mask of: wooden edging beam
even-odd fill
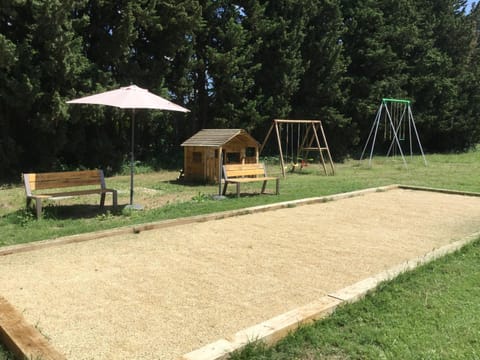
[[[436,192],[445,194],[458,195],[468,196],[479,197],[480,193],[455,190],[445,189],[426,187],[418,186],[402,185],[398,185],[396,186],[400,189],[413,190],[423,191]]]
[[[17,358],[22,359],[62,360],[67,358],[55,350],[43,335],[34,327],[25,320],[22,314],[13,307],[7,300],[0,296],[0,342],[6,346]]]

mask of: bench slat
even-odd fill
[[[257,176],[259,175],[264,176],[264,172],[265,173],[263,169],[257,169],[249,170],[245,169],[243,170],[239,169],[241,170],[227,170],[228,176],[228,178],[235,177],[253,176]]]
[[[276,180],[278,178],[272,177],[262,177],[260,178],[239,178],[229,179],[228,182],[233,183],[240,183],[255,182],[272,180]]]
[[[246,169],[259,169],[263,170],[265,169],[263,164],[261,163],[252,163],[248,164],[227,164],[223,165],[227,170]]]
[[[85,171],[77,171],[53,173],[34,173],[24,174],[25,179],[28,181],[31,191],[36,190],[58,188],[92,185],[101,185],[101,171],[97,170],[87,170]]]
[[[91,189],[87,190],[69,191],[63,192],[47,193],[37,194],[30,196],[33,198],[39,197],[47,199],[49,198],[68,197],[69,197],[94,194],[99,194],[111,192],[114,191],[111,189]]]

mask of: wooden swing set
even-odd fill
[[[281,171],[284,178],[286,177],[286,170],[285,161],[290,161],[291,166],[290,171],[294,172],[297,168],[301,170],[309,165],[309,154],[312,152],[318,152],[319,156],[319,163],[326,175],[335,175],[335,170],[322,124],[320,120],[296,120],[274,119],[260,148],[260,153],[262,152],[274,129],[276,136],[279,150]],[[327,170],[324,152],[326,152],[327,159],[330,165],[331,171]],[[282,144],[283,137],[285,144],[285,153]]]

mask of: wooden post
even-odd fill
[[[313,131],[315,138],[317,146],[320,156],[321,162],[326,176],[327,175],[328,175],[327,171],[323,154],[321,146],[319,140],[315,125],[313,125]]]
[[[262,153],[263,150],[265,145],[268,140],[270,136],[272,131],[275,124],[273,121],[272,124],[268,131],[266,136],[262,144],[261,145],[259,152],[260,153]]]
[[[274,120],[275,127],[277,138],[279,148],[280,156],[280,162],[282,173],[283,178],[285,178],[286,177],[284,160],[283,156],[283,152],[282,147],[280,135],[278,125],[278,121],[276,120]]]
[[[221,196],[222,194],[222,185],[221,187],[222,179],[222,158],[223,158],[222,153],[222,149],[221,145],[218,149],[218,175],[217,177],[219,185],[219,191],[218,195]]]
[[[327,141],[323,128],[322,124],[320,122],[320,128],[325,146],[329,160],[331,167],[332,171],[332,175],[335,175],[335,171],[332,158],[331,155]]]

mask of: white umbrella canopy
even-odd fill
[[[67,104],[90,104],[103,105],[127,109],[132,109],[131,152],[131,174],[130,203],[130,207],[135,208],[142,208],[133,204],[133,192],[134,184],[133,180],[134,174],[134,138],[135,116],[135,109],[153,109],[174,111],[185,112],[189,112],[189,110],[178,105],[135,85],[131,85],[124,87],[109,91],[68,101]]]
[[[92,104],[103,105],[127,109],[152,109],[167,110],[185,112],[189,112],[189,110],[173,103],[163,98],[135,85],[131,85],[125,87],[88,96],[66,102],[70,104]]]

